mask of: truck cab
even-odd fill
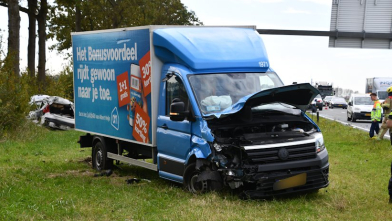
[[[238,69],[239,57],[251,51],[251,44],[262,44],[261,37],[252,42],[242,39],[243,47],[236,56],[229,56],[216,45],[197,46],[198,51],[209,51],[211,58],[205,62],[202,57],[205,53],[182,51],[174,55],[178,45],[185,45],[184,41],[198,42],[198,38],[204,34],[190,36],[185,32],[171,45],[166,47],[160,44],[160,38],[169,38],[182,30],[162,29],[153,34],[158,46],[155,50],[156,56],[167,63],[162,68],[157,131],[158,170],[161,177],[178,182],[182,182],[190,192],[202,192],[210,190],[221,190],[225,185],[232,189],[245,188],[244,195],[251,198],[266,197],[274,195],[318,189],[327,186],[329,169],[328,155],[320,129],[303,113],[309,103],[319,92],[309,84],[301,84],[285,86],[277,74],[270,68],[266,53],[259,53],[258,60],[264,62],[263,65],[250,62]],[[185,62],[191,60],[201,62],[189,63]],[[227,57],[222,62],[221,57]]]

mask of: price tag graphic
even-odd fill
[[[150,52],[148,52],[141,58],[139,62],[141,74],[142,74],[142,84],[144,91],[144,97],[146,97],[151,91],[151,65]]]
[[[116,77],[117,83],[117,84],[119,107],[121,107],[125,105],[130,103],[130,95],[129,82],[128,71],[125,72],[120,75]]]
[[[133,128],[133,132],[132,134],[135,139],[140,142],[146,143],[149,142],[149,136],[148,138],[149,132],[148,134],[149,130],[150,118],[147,113],[145,113],[141,107],[137,104],[136,103],[135,111],[135,115]]]

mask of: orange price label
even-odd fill
[[[149,142],[149,139],[148,134],[149,130],[150,118],[147,113],[145,113],[141,107],[137,104],[136,103],[135,111],[134,124],[133,128],[133,132],[132,134],[135,139],[140,142],[147,143]]]
[[[142,84],[144,91],[144,96],[146,97],[151,91],[151,65],[150,52],[148,52],[141,58],[139,62],[141,74],[142,74]]]
[[[117,79],[117,84],[119,107],[121,107],[125,105],[130,103],[130,97],[129,80],[128,71],[125,72],[117,76],[116,81]]]

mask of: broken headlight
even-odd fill
[[[216,142],[214,142],[213,145],[214,149],[219,152],[222,150],[222,145],[221,145]]]
[[[325,146],[323,136],[322,134],[318,134],[317,136],[316,134],[316,142],[315,140],[316,148],[316,152],[319,153],[325,149]]]

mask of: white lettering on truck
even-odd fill
[[[134,47],[129,48],[128,46],[127,48],[125,43],[124,43],[122,48],[114,48],[106,49],[108,48],[102,49],[95,49],[91,47],[88,47],[88,60],[91,61],[117,61],[122,60],[124,61],[137,60],[137,44],[135,41]]]

